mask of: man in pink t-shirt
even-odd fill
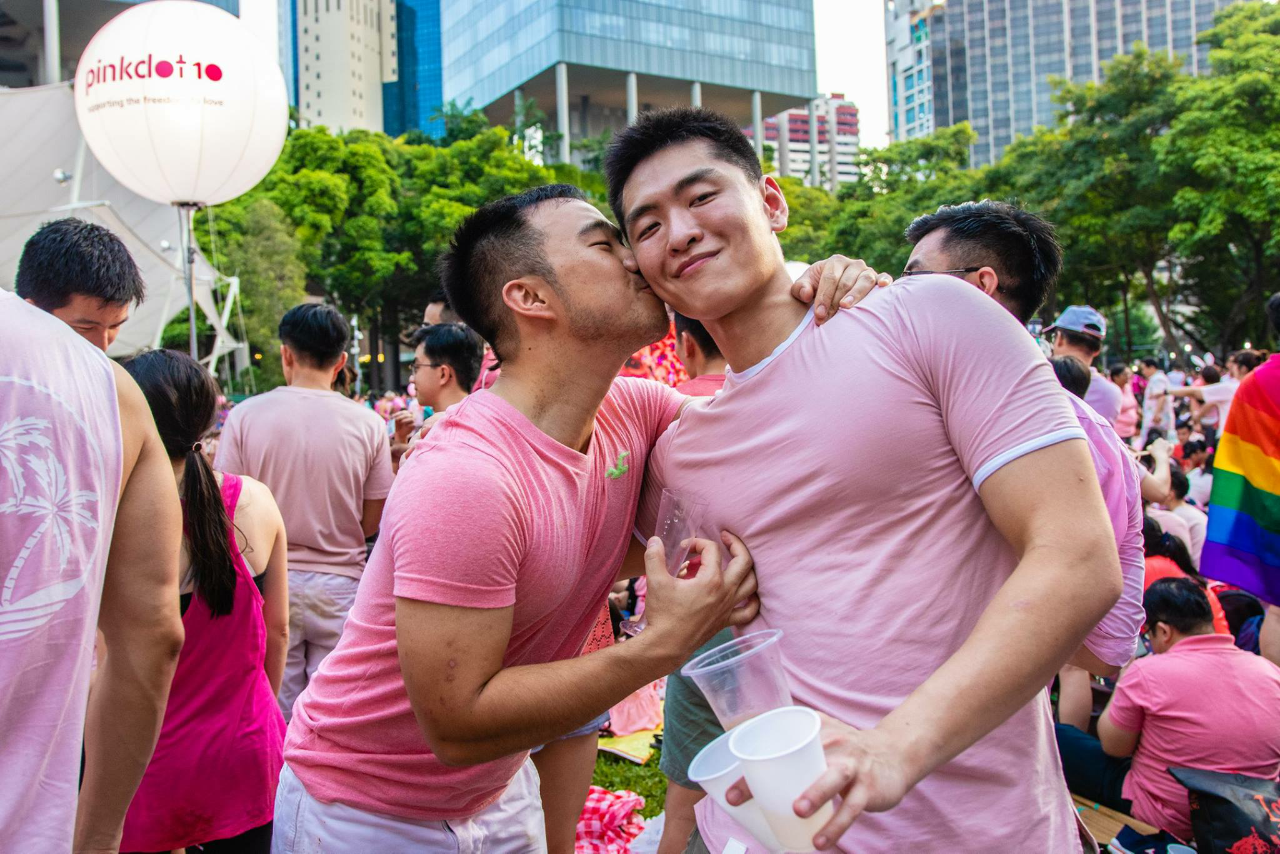
[[[676,388],[690,397],[713,396],[724,386],[727,362],[712,338],[700,322],[675,312],[674,319],[676,335],[676,352],[691,378]]]
[[[1123,673],[1107,708],[1098,720],[1098,739],[1070,726],[1059,724],[1057,734],[1068,782],[1075,792],[1189,840],[1192,836],[1188,791],[1167,772],[1169,767],[1186,767],[1245,775],[1275,781],[1280,777],[1280,668],[1260,657],[1237,648],[1229,635],[1215,634],[1210,603],[1201,587],[1189,578],[1166,578],[1153,583],[1143,599],[1155,655],[1137,659]]]
[[[490,341],[504,368],[492,389],[476,392],[452,408],[404,464],[390,498],[386,518],[342,639],[298,701],[288,734],[278,796],[273,852],[400,850],[514,852],[546,851],[543,819],[529,750],[582,726],[643,685],[663,676],[721,627],[751,620],[756,609],[750,559],[739,540],[722,534],[732,556],[722,568],[718,544],[697,540],[703,568],[690,580],[668,577],[660,545],[627,555],[648,450],[679,413],[685,397],[655,382],[615,378],[626,356],[666,331],[666,310],[638,275],[616,229],[573,187],[556,184],[487,204],[458,228],[442,277],[452,305],[468,325]],[[649,626],[632,641],[580,657],[579,653],[612,583],[644,569],[649,579]]]
[[[287,533],[290,613],[289,648],[278,700],[288,721],[296,698],[337,643],[353,601],[365,561],[366,538],[376,533],[393,478],[388,437],[383,418],[331,388],[345,365],[349,325],[333,306],[305,303],[288,310],[280,321],[281,357],[287,385],[248,399],[231,410],[222,431],[214,467],[221,471],[252,477],[266,485],[278,501]]]
[[[1081,849],[1076,818],[1058,766],[1045,685],[1115,602],[1123,584],[1107,514],[1078,421],[1038,348],[1015,320],[970,285],[942,275],[874,292],[851,311],[838,313],[819,331],[814,318],[785,300],[787,278],[776,236],[788,222],[786,200],[732,120],[703,110],[677,109],[648,114],[616,136],[606,163],[611,201],[648,283],[679,312],[703,321],[731,365],[723,391],[707,404],[691,407],[655,446],[637,523],[651,528],[660,486],[700,494],[712,524],[745,532],[757,565],[762,610],[753,628],[783,628],[782,657],[794,700],[824,712],[828,770],[794,805],[805,816],[838,795],[842,802],[813,843],[863,852],[914,850],[980,851],[1014,847],[1057,852]],[[705,847],[720,852],[730,837],[749,842],[716,805],[704,799],[697,810]],[[805,428],[819,424],[844,440],[835,454]]]

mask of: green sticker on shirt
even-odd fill
[[[606,470],[606,475],[611,479],[619,479],[628,471],[628,467],[625,462],[626,459],[629,455],[629,451],[620,451],[618,458],[617,465]]]

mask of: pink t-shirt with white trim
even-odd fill
[[[724,389],[710,402],[692,404],[655,445],[637,519],[640,532],[651,531],[662,486],[698,495],[708,502],[705,529],[734,531],[750,546],[755,562],[761,602],[760,616],[748,629],[781,628],[782,657],[794,699],[861,728],[874,727],[959,648],[1018,561],[987,516],[976,488],[1010,460],[1060,442],[1085,438],[1049,363],[1012,315],[977,289],[949,276],[927,276],[881,289],[817,329],[810,314],[770,357],[745,371],[729,373]],[[862,815],[841,841],[841,850],[870,854],[907,851],[1080,850],[1076,819],[1060,768],[1047,692],[1042,692],[979,742],[925,779],[892,811]],[[699,828],[710,851],[722,851],[730,836],[749,841],[709,798],[697,805]]]
[[[520,768],[528,752],[468,767],[446,767],[432,754],[411,709],[398,659],[395,626],[396,597],[470,608],[515,608],[504,668],[575,658],[595,623],[628,548],[646,460],[655,440],[676,416],[685,396],[651,380],[618,378],[598,411],[588,453],[581,454],[551,439],[500,396],[481,390],[455,406],[400,469],[384,512],[380,538],[369,561],[341,639],[297,701],[285,742],[285,759],[310,794],[321,802],[338,802],[368,811],[418,820],[456,819],[476,814],[497,799]]]

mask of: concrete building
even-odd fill
[[[398,56],[396,8],[392,0],[311,0],[294,0],[296,12],[295,30],[297,47],[298,111],[303,126],[322,125],[334,131],[363,129],[379,131],[383,128],[383,85],[398,82]]]
[[[550,159],[571,160],[571,143],[625,126],[640,109],[694,103],[721,111],[757,128],[763,128],[765,117],[804,103],[816,95],[813,0],[723,0],[601,3],[584,0],[457,0],[442,5],[443,98],[485,110],[491,121],[511,126],[518,104],[530,99],[549,116],[549,128],[561,134]]]
[[[0,0],[0,86],[19,88],[72,79],[81,53],[98,30],[128,6],[140,0]],[[295,44],[293,36],[294,0],[201,0],[241,17],[265,43],[278,45],[279,58],[291,104],[296,104]],[[56,36],[56,73],[46,60],[53,45],[47,40]],[[57,19],[51,28],[46,28],[45,7],[52,7]]]
[[[782,176],[811,176],[814,155],[812,142],[816,142],[817,182],[835,192],[839,183],[852,181],[856,178],[855,159],[859,146],[859,123],[857,106],[840,92],[814,99],[817,130],[816,141],[811,139],[809,110],[789,110],[765,120],[765,143],[774,147],[775,172]],[[745,130],[749,137],[753,135],[752,128]]]
[[[1183,57],[1187,73],[1208,71],[1207,46],[1194,44],[1197,34],[1212,26],[1215,13],[1235,0],[885,0],[887,82],[893,139],[907,139],[967,120],[980,137],[971,150],[971,164],[977,166],[993,163],[1017,135],[1029,135],[1035,127],[1051,125],[1055,117],[1050,77],[1064,77],[1074,82],[1101,81],[1102,64],[1141,41],[1153,50]]]

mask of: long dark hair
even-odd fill
[[[139,385],[148,402],[167,453],[173,460],[184,459],[186,464],[182,488],[184,508],[184,533],[189,546],[191,573],[196,594],[206,603],[214,616],[229,614],[232,608],[236,577],[229,537],[230,523],[213,470],[201,452],[200,441],[214,423],[219,392],[215,379],[198,363],[188,355],[173,350],[152,350],[129,360],[123,366]]]
[[[1192,562],[1188,549],[1182,540],[1162,530],[1157,522],[1149,516],[1144,516],[1143,533],[1145,555],[1149,557],[1158,556],[1167,558],[1173,561],[1183,573],[1202,587],[1207,587],[1207,582],[1200,574]]]

